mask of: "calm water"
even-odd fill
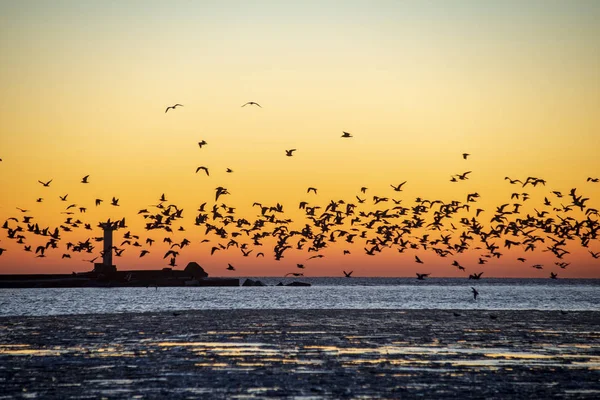
[[[201,309],[527,309],[550,310],[600,310],[600,280],[558,279],[483,279],[479,281],[470,281],[463,279],[429,279],[421,282],[411,278],[304,278],[300,281],[312,283],[313,287],[204,287],[134,288],[0,289],[0,316],[19,315],[39,315],[83,314],[158,311]],[[292,279],[270,278],[254,278],[270,285],[280,282],[289,283]],[[474,302],[470,286],[476,287],[480,294],[478,300]]]

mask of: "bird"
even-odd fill
[[[557,279],[558,277],[558,275],[556,273],[552,272],[550,274],[550,279]]]
[[[140,258],[145,256],[145,255],[149,253],[149,251],[147,250],[142,250],[139,257],[140,257]]]
[[[89,175],[87,175],[83,177],[81,181],[81,183],[88,184],[86,183],[90,183],[88,181]]]
[[[201,148],[205,145],[207,145],[207,142],[204,140],[200,140],[202,141],[198,142],[199,148]]]
[[[396,186],[395,186],[392,184],[393,185],[389,185],[394,189],[394,191],[400,192],[402,190],[402,186],[407,183],[405,182],[407,181],[405,181],[401,183]]]
[[[417,277],[417,280],[423,280],[430,275],[430,273],[420,274],[421,273],[416,273]]]
[[[301,273],[289,272],[291,273],[287,273],[283,276],[286,277],[290,275],[294,276],[295,277],[305,276],[303,275],[305,274]]]
[[[67,198],[68,194],[63,195],[65,196],[61,196],[59,195],[60,200],[63,201],[67,201]]]
[[[466,160],[469,155],[470,157],[470,154],[468,153],[463,153],[462,155],[463,159],[464,159]]]
[[[424,264],[423,263],[423,262],[419,257],[415,255],[415,259],[416,263]]]
[[[119,206],[118,201],[119,203],[119,199],[118,199],[114,197],[113,196],[111,203],[111,205],[115,206]]]
[[[52,179],[46,182],[43,182],[39,180],[37,181],[45,187],[49,187],[51,182],[52,182]]]
[[[229,173],[235,172],[231,169],[229,168],[228,168],[226,168],[226,172]]]
[[[289,150],[285,150],[286,154],[286,156],[290,157],[293,156],[293,152],[297,150],[295,149],[291,149]]]
[[[250,101],[246,103],[241,106],[241,107],[245,107],[247,105],[251,105],[249,106],[255,105],[261,108],[263,108],[256,102]]]
[[[166,113],[171,109],[175,110],[176,107],[180,106],[182,107],[183,105],[178,103],[172,106],[170,106],[165,109],[165,113]]]
[[[104,201],[101,199],[97,199],[99,198],[95,199],[95,205],[98,206]]]
[[[197,174],[200,170],[204,170],[207,176],[209,176],[209,171],[207,167],[203,166],[199,166],[198,168],[197,166],[196,172]]]
[[[351,276],[353,272],[353,271],[348,272],[344,271],[343,272],[346,278],[351,278]]]
[[[587,180],[587,182],[597,183],[600,182],[600,178],[596,178],[588,177]]]
[[[316,195],[317,193],[317,189],[313,187],[309,187],[307,190],[307,193],[310,193],[312,190]]]
[[[352,138],[353,136],[348,132],[343,131],[343,133],[341,137],[344,138]]]
[[[477,295],[478,297],[479,293],[474,287],[471,287],[474,299],[475,300],[477,300]]]
[[[228,263],[228,267],[225,269],[232,271],[236,270],[235,269],[235,267]]]

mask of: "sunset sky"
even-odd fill
[[[434,276],[463,276],[485,270],[485,276],[547,277],[552,270],[562,277],[600,277],[600,261],[588,252],[600,252],[600,240],[593,240],[586,249],[573,240],[563,261],[572,263],[565,269],[557,268],[553,254],[542,251],[553,242],[541,243],[535,252],[501,249],[502,257],[477,266],[483,251],[472,248],[463,254],[441,258],[431,251],[386,249],[374,257],[366,256],[364,238],[345,246],[342,238],[323,251],[324,258],[307,261],[314,254],[292,249],[276,262],[269,242],[245,258],[236,247],[210,255],[211,246],[229,242],[212,236],[203,244],[205,228],[193,226],[199,204],[213,205],[216,186],[226,187],[230,193],[217,201],[235,208],[236,218],[257,219],[259,211],[252,203],[283,204],[291,229],[300,229],[310,222],[298,208],[300,200],[325,208],[332,199],[356,202],[356,195],[367,199],[363,210],[392,209],[394,203],[373,205],[372,196],[401,199],[405,207],[413,207],[416,198],[465,201],[468,192],[482,195],[470,208],[486,210],[478,218],[487,228],[497,206],[513,202],[511,192],[528,193],[531,199],[523,202],[522,215],[569,204],[569,189],[590,199],[585,206],[600,209],[600,184],[586,181],[600,176],[600,1],[577,1],[168,1],[155,1],[19,1],[0,4],[0,224],[12,216],[9,227],[23,226],[23,215],[44,227],[64,225],[66,206],[76,204],[74,217],[95,226],[101,221],[126,217],[128,228],[114,234],[117,247],[125,231],[157,240],[146,257],[139,259],[139,249],[128,247],[121,258],[113,258],[119,269],[155,269],[169,266],[163,236],[193,242],[176,259],[179,268],[195,260],[213,276],[262,276],[304,271],[306,276],[342,276],[341,270],[354,270],[355,276],[414,276],[415,272],[430,272]],[[80,228],[61,234],[60,248],[39,259],[0,230],[0,273],[54,273],[89,270],[98,251],[61,260],[66,244],[102,235],[98,227],[91,231]],[[184,209],[181,232],[145,231],[140,209],[153,207],[163,192],[170,203]],[[546,187],[510,185],[505,177],[524,180],[530,176],[546,179]],[[25,244],[35,247],[47,241],[25,232]],[[451,183],[450,176],[472,170],[468,180]],[[468,269],[465,274],[449,264],[456,259]],[[195,172],[198,166],[208,166],[211,176]],[[165,114],[165,108],[176,103],[185,105]],[[400,193],[389,187],[407,181]],[[259,102],[262,107],[240,106],[249,101]],[[285,157],[285,149],[298,149],[292,157]],[[110,206],[111,197],[119,198],[119,207]],[[572,216],[581,220],[585,214],[574,210]],[[318,194],[307,193],[308,186],[318,188]],[[550,192],[559,190],[566,197],[558,198]],[[53,180],[48,188],[37,182]],[[343,130],[354,137],[341,139]],[[425,262],[415,265],[415,254]],[[90,184],[79,183],[88,174]],[[225,271],[229,262],[237,271]],[[543,206],[546,196],[553,206]],[[94,207],[96,197],[105,201]],[[421,228],[415,236],[429,233]],[[266,258],[254,257],[261,250]],[[209,143],[200,149],[199,140]]]

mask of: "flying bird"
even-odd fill
[[[474,299],[475,300],[476,300],[478,295],[479,295],[479,292],[473,287],[471,287]]]
[[[207,142],[205,140],[201,140],[203,141],[198,142],[199,148],[201,148],[205,145],[207,145]]]
[[[466,160],[469,155],[470,157],[470,154],[468,153],[463,153],[462,155],[463,159],[464,159]]]
[[[291,149],[289,150],[285,150],[286,154],[286,156],[290,157],[293,156],[293,152],[297,150],[295,149]]]
[[[203,166],[199,166],[198,168],[197,166],[196,172],[197,174],[200,170],[204,170],[207,176],[209,176],[209,171],[207,167]]]
[[[417,264],[418,263],[423,264],[423,261],[417,256],[415,256],[415,260]]]
[[[343,272],[346,278],[351,278],[351,276],[353,272],[353,271],[348,272],[344,271]]]
[[[317,193],[317,189],[313,187],[309,187],[307,190],[307,193],[310,193],[312,190],[316,195]]]
[[[178,103],[172,106],[170,106],[165,109],[165,113],[166,113],[171,109],[175,110],[175,108],[179,106],[183,106],[184,105]]]
[[[235,267],[230,264],[227,265],[229,266],[225,269],[232,271],[236,270],[235,269]]]
[[[261,108],[263,108],[258,103],[251,101],[250,101],[246,103],[241,106],[241,107],[245,107],[247,105],[251,105],[249,106],[255,105]]]
[[[114,197],[113,196],[111,203],[111,205],[115,206],[119,206],[118,201],[119,203],[119,199],[118,199]]]
[[[392,184],[393,185],[389,185],[394,189],[394,191],[400,192],[402,190],[402,186],[407,183],[405,182],[407,181],[405,181],[401,183],[396,186],[395,186]]]
[[[340,137],[345,138],[352,138],[353,136],[348,132],[343,131],[343,135]]]
[[[37,181],[45,187],[49,187],[49,186],[52,181],[52,179],[46,182],[43,182],[39,180]]]
[[[89,175],[87,175],[83,177],[81,181],[81,183],[88,184],[86,183],[90,183],[88,181]]]
[[[423,280],[430,275],[430,273],[420,274],[421,273],[416,273],[417,277],[417,280]]]

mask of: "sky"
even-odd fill
[[[235,216],[253,221],[260,217],[253,203],[282,204],[294,230],[310,222],[298,205],[301,200],[325,208],[331,200],[357,203],[355,195],[365,199],[364,210],[391,209],[395,204],[373,204],[372,196],[395,198],[411,208],[417,198],[464,201],[468,192],[482,195],[471,207],[485,210],[478,219],[487,227],[497,205],[514,202],[510,194],[528,192],[519,216],[569,204],[568,193],[572,188],[588,199],[586,207],[600,208],[600,183],[588,182],[587,177],[599,177],[600,120],[600,4],[596,1],[438,1],[125,1],[0,1],[0,222],[10,219],[8,227],[25,226],[23,215],[42,226],[59,227],[69,216],[91,224],[95,230],[74,229],[61,233],[61,246],[40,259],[22,247],[43,245],[47,239],[28,234],[21,245],[0,231],[0,273],[57,273],[88,270],[101,245],[91,254],[73,254],[64,260],[65,243],[101,236],[97,222],[126,217],[129,232],[157,240],[144,258],[131,246],[115,261],[119,269],[166,268],[164,236],[192,241],[177,257],[178,268],[196,260],[213,276],[274,276],[301,271],[307,276],[342,276],[342,270],[354,270],[356,276],[414,276],[415,272],[430,272],[434,276],[463,276],[484,270],[486,276],[547,277],[552,270],[562,277],[600,278],[600,261],[589,254],[600,250],[597,238],[585,248],[569,240],[568,253],[562,261],[543,251],[552,239],[533,252],[502,249],[503,256],[478,266],[481,248],[441,258],[429,249],[410,249],[402,253],[390,247],[373,257],[366,255],[364,238],[353,244],[331,243],[319,259],[307,260],[313,253],[291,249],[277,262],[268,241],[247,258],[235,247],[210,255],[211,247],[229,240],[219,240],[193,224],[200,203],[211,209],[218,185],[231,192],[217,201],[236,208]],[[170,203],[184,209],[181,232],[146,231],[139,210],[157,205],[163,192]],[[510,186],[506,177],[524,180],[530,176],[546,179],[546,186]],[[468,171],[470,179],[453,183],[450,176]],[[438,237],[439,233],[422,229],[412,235]],[[468,267],[466,273],[450,265],[453,259]],[[211,176],[195,172],[198,166],[208,166]],[[76,204],[74,215],[63,214],[69,204]],[[165,107],[178,103],[184,106],[165,113]],[[407,181],[400,193],[389,187]],[[570,262],[566,269],[557,268],[555,261]],[[285,149],[297,149],[292,157],[285,157]],[[120,246],[123,231],[116,232],[115,241]],[[109,205],[113,196],[119,199],[119,207]],[[308,186],[318,188],[318,194],[307,193]],[[250,100],[262,105],[240,107]],[[558,198],[550,192],[559,191],[568,198]],[[237,271],[226,271],[227,264],[235,265]],[[576,209],[572,217],[586,219]],[[344,130],[354,137],[340,138]],[[90,184],[79,183],[88,174]],[[416,265],[415,254],[425,262]],[[242,235],[237,241],[252,243]],[[266,258],[253,257],[262,250]],[[94,207],[96,197],[105,201]],[[39,184],[52,179],[50,187]],[[68,193],[67,203],[58,199]],[[545,196],[553,206],[544,206]]]

